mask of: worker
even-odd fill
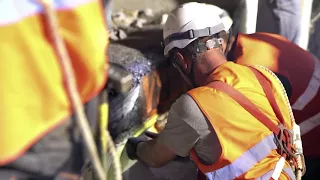
[[[10,0],[2,0],[0,8],[0,70],[1,74],[0,79],[1,122],[0,129],[1,133],[0,140],[0,179],[77,179],[86,158],[86,152],[72,113],[72,109],[65,83],[66,78],[63,73],[52,34],[53,30],[49,25],[47,10],[39,0],[32,1],[24,0],[18,2]],[[79,93],[83,103],[87,103],[86,112],[96,112],[96,109],[90,110],[97,105],[97,95],[106,84],[107,61],[105,54],[108,42],[108,36],[100,2],[95,0],[63,0],[61,1],[50,1],[57,15],[60,35],[66,44],[67,52],[71,59]],[[89,122],[94,125],[95,119],[92,114]]]
[[[194,2],[181,5],[170,13],[164,27],[163,33],[164,43],[164,55],[168,57],[185,78],[193,87],[188,93],[181,96],[172,106],[169,112],[168,121],[164,129],[156,138],[147,141],[141,138],[132,138],[128,140],[126,147],[128,156],[132,159],[137,159],[151,167],[162,167],[178,156],[187,157],[191,154],[191,158],[208,179],[271,179],[296,179],[288,161],[290,157],[290,147],[288,130],[292,130],[294,124],[290,117],[291,108],[286,101],[286,94],[275,75],[263,68],[243,66],[227,61],[223,53],[222,45],[225,28],[219,16],[208,10],[206,5]],[[282,142],[286,150],[282,151],[276,144],[277,140]],[[283,139],[273,135],[280,131],[286,134]],[[280,161],[285,164],[276,168]],[[204,17],[211,17],[209,21]],[[278,129],[282,127],[284,131]],[[284,158],[288,154],[288,158]]]
[[[223,37],[224,39],[223,47],[226,49],[225,54],[229,54],[227,60],[231,60],[239,64],[250,65],[262,65],[273,71],[278,77],[286,88],[296,121],[300,125],[302,137],[304,153],[306,160],[306,165],[308,169],[304,177],[304,179],[320,177],[319,169],[320,167],[320,151],[317,142],[317,137],[320,132],[319,122],[317,123],[320,119],[320,110],[317,103],[320,99],[319,87],[320,85],[320,70],[319,59],[296,45],[280,35],[268,33],[255,33],[246,35],[246,34],[239,33],[234,37],[229,34]],[[233,23],[231,18],[225,13],[221,13],[223,10],[216,6],[212,5],[208,5],[212,11],[214,11],[222,17],[227,32],[230,32]]]
[[[231,60],[239,64],[250,65],[263,65],[275,73],[282,82],[287,91],[296,121],[300,126],[302,138],[304,153],[306,160],[306,165],[308,169],[303,179],[313,178],[320,179],[320,149],[317,138],[320,133],[320,128],[319,124],[320,116],[320,110],[318,103],[320,100],[320,94],[319,90],[320,84],[320,63],[319,59],[290,41],[280,35],[267,33],[261,33],[245,34],[239,33],[234,37],[228,36],[231,34],[224,36],[223,48],[226,49],[225,53],[228,54],[228,60]],[[228,32],[232,25],[232,19],[226,16],[222,18]],[[212,10],[216,10],[217,15],[221,13],[221,9],[217,11],[218,7],[212,5],[208,5]]]
[[[317,123],[320,119],[320,108],[317,106],[320,99],[320,93],[318,92],[320,84],[320,61],[311,54],[279,35],[266,33],[256,33],[247,35],[243,34],[238,34],[235,41],[232,46],[231,52],[229,52],[229,59],[239,64],[251,65],[256,64],[262,65],[275,72],[285,87],[289,96],[296,122],[299,123],[302,135],[303,145],[307,164],[312,161],[320,158],[319,144],[318,144],[316,139],[320,132],[320,128]],[[313,172],[311,168],[307,172],[306,177],[308,177],[310,173],[318,173],[318,171]],[[318,167],[320,167],[319,161],[316,161]],[[316,166],[313,162],[311,166]]]

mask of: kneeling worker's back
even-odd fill
[[[209,166],[202,164],[194,152],[191,154],[194,160],[201,171],[210,179],[255,179],[263,177],[270,178],[277,163],[281,156],[277,151],[277,147],[274,134],[270,129],[251,114],[247,110],[228,94],[225,93],[209,86],[204,86],[189,91],[188,94],[192,97],[211,124],[218,137],[222,150],[220,157],[215,163]],[[264,92],[264,90],[253,72],[249,67],[229,62],[219,66],[215,69],[207,80],[207,84],[217,81],[225,83],[237,90],[247,98],[265,115],[276,125],[280,124],[280,120],[277,117]],[[290,119],[290,112],[281,85],[273,75],[267,71],[259,68],[254,68],[259,72],[270,82],[272,91],[276,100],[276,102],[282,114],[284,121],[283,125],[290,130],[294,127]],[[279,179],[295,179],[293,172],[287,161]]]

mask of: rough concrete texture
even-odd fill
[[[154,69],[159,69],[159,67],[165,65],[167,61],[164,57],[160,43],[161,37],[153,35],[160,33],[155,33],[157,28],[153,28],[149,31],[145,29],[142,32],[138,33],[133,32],[131,36],[128,39],[111,43],[108,50],[109,61],[122,65],[124,67],[133,74],[134,80],[133,87],[130,92],[124,95],[109,93],[110,106],[109,117],[109,129],[113,138],[116,139],[120,135],[146,120],[145,114],[147,113],[145,106],[146,106],[145,93],[141,88],[141,80],[152,72],[149,72]],[[156,95],[158,93],[157,89],[153,89],[152,94]],[[157,103],[153,105],[157,108]],[[149,42],[157,42],[153,44]],[[149,34],[150,36],[143,36]]]
[[[126,68],[130,72],[133,74],[133,84],[132,88],[129,93],[125,94],[109,93],[109,105],[110,109],[109,114],[109,130],[113,139],[116,139],[118,135],[127,131],[134,126],[144,121],[143,116],[143,112],[144,106],[143,102],[145,97],[141,95],[141,90],[140,83],[142,78],[148,74],[151,70],[153,66],[156,66],[165,59],[160,55],[151,50],[148,49],[142,52],[136,49],[125,46],[118,43],[110,44],[108,51],[109,61],[119,64]]]

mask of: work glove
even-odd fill
[[[129,138],[126,144],[126,150],[128,157],[132,160],[138,159],[137,158],[137,147],[139,143],[145,142],[148,140],[144,137],[137,137],[135,138]]]
[[[147,131],[143,134],[146,134],[144,135],[150,138],[154,139],[159,135],[157,133],[149,132],[151,131]]]
[[[146,131],[144,134],[144,136],[142,136],[134,138],[129,138],[126,145],[126,150],[128,157],[132,160],[138,159],[137,158],[137,147],[139,143],[148,141],[149,139],[147,138],[150,138],[155,139],[158,135],[157,133],[149,132],[151,131]],[[173,161],[189,161],[190,159],[190,157],[182,157],[177,155],[174,159]]]
[[[126,151],[129,158],[133,160],[137,159],[137,148],[138,144],[142,142],[146,142],[148,140],[147,136],[148,137],[153,139],[157,137],[157,135],[158,134],[147,131],[144,134],[144,136],[142,136],[134,138],[129,138],[126,145]]]
[[[188,157],[182,157],[178,155],[176,155],[176,157],[172,160],[175,161],[182,161],[180,162],[189,161],[190,159],[189,155]],[[149,132],[151,131],[146,131],[145,134],[146,136],[153,139],[157,138],[158,134],[157,133]]]
[[[176,155],[176,156],[173,161],[181,161],[181,162],[185,161],[189,161],[190,159],[190,157],[183,157]],[[159,134],[155,133],[149,131],[146,131],[144,134],[148,137],[154,139],[158,136],[158,135]]]

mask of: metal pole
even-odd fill
[[[243,33],[248,34],[255,33],[256,31],[256,27],[258,8],[258,4],[259,0],[244,0],[244,2],[242,2],[244,7],[241,20],[242,23],[241,24],[240,31]]]
[[[310,25],[312,9],[312,6],[313,0],[301,0],[301,11],[302,13],[300,21],[300,25],[301,33],[298,43],[299,46],[304,49],[307,50],[309,41]]]

